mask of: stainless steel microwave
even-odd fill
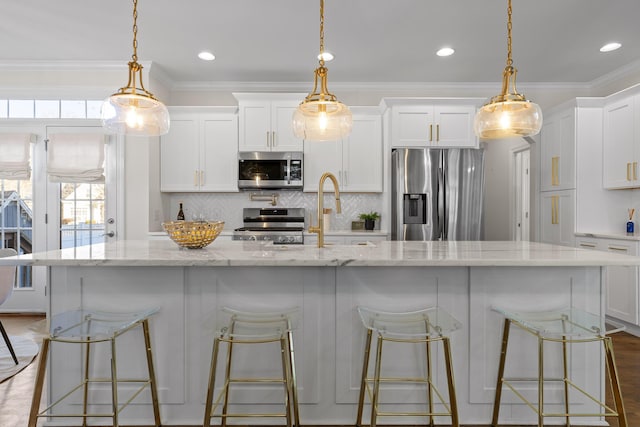
[[[241,189],[302,189],[303,185],[303,152],[240,152],[238,159],[238,187]]]

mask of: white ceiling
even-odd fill
[[[506,0],[325,0],[325,45],[337,58],[328,64],[329,82],[357,83],[471,83],[500,81],[506,58]],[[138,0],[138,54],[140,62],[153,62],[173,83],[260,82],[304,82],[312,80],[319,48],[319,0]],[[640,0],[513,0],[513,64],[519,69],[518,82],[588,83],[615,70],[631,65],[640,59]],[[132,52],[132,0],[0,0],[0,63],[65,61],[128,62]],[[598,49],[609,41],[619,41],[623,46],[618,51],[602,54]],[[212,62],[200,61],[196,55],[201,50],[211,50],[218,58]],[[447,58],[436,57],[435,52],[445,45],[456,49],[455,55]]]

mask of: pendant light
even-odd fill
[[[133,49],[132,60],[128,63],[129,71],[129,79],[126,87],[120,88],[117,92],[106,99],[102,105],[101,112],[102,124],[108,131],[127,135],[154,136],[164,135],[168,132],[170,124],[169,114],[165,105],[154,97],[154,95],[145,89],[142,80],[142,72],[143,66],[137,62],[137,0],[133,0]]]
[[[295,110],[293,117],[293,129],[296,137],[311,141],[333,141],[341,139],[349,135],[352,128],[352,115],[348,107],[337,100],[336,96],[330,93],[327,88],[327,69],[324,60],[324,0],[320,0],[320,45],[319,66],[315,71],[314,89]]]
[[[511,36],[512,28],[512,11],[511,0],[508,0],[508,52],[506,65],[503,74],[502,92],[493,98],[478,111],[475,117],[474,127],[476,135],[481,138],[490,139],[531,136],[538,134],[541,128],[543,119],[540,107],[536,104],[527,100],[524,95],[517,92],[516,85],[516,77],[517,69],[513,67],[512,54],[512,40]]]

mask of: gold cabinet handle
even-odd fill
[[[609,251],[610,250],[624,252],[628,252],[628,248],[618,247],[612,246],[608,246]]]
[[[439,124],[437,124],[436,127],[436,141],[440,142],[439,141]]]
[[[268,130],[266,133],[266,146],[269,147],[270,147],[270,133]]]
[[[591,243],[580,243],[580,245],[581,247],[594,248],[596,247],[596,245]]]
[[[553,157],[552,158],[551,185],[554,186],[559,186],[559,173],[558,175],[559,157],[557,156]]]
[[[430,142],[433,141],[433,126],[431,123],[429,126],[429,140]]]
[[[200,170],[200,186],[203,186],[204,184],[204,171],[202,170]]]
[[[199,175],[198,170],[195,170],[194,173],[194,186],[198,186],[198,177]]]
[[[276,140],[276,132],[274,131],[272,131],[272,140],[271,138],[272,143],[272,147],[275,147],[277,145]]]
[[[631,181],[630,172],[631,163],[627,163],[627,181]]]
[[[551,199],[551,223],[552,225],[555,224],[555,196],[552,196]]]
[[[637,166],[638,162],[633,162],[632,171],[633,169],[633,179],[634,181],[637,180]]]

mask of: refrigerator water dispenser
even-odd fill
[[[427,207],[426,203],[427,195],[423,193],[417,194],[404,194],[403,220],[403,224],[427,224]]]

